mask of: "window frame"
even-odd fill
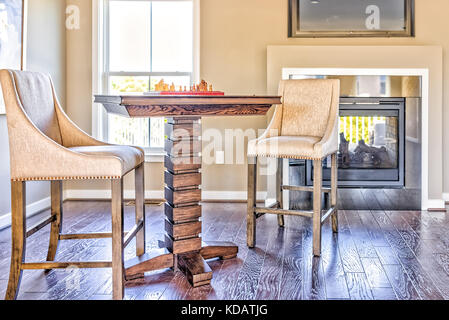
[[[199,82],[200,66],[200,0],[132,0],[135,1],[190,1],[193,5],[193,68],[192,72],[117,72],[109,70],[109,14],[108,10],[110,2],[119,0],[92,0],[93,34],[92,38],[93,62],[93,90],[94,94],[109,94],[109,78],[115,76],[144,76],[149,78],[160,76],[189,76],[192,83]],[[106,141],[108,137],[108,115],[102,106],[94,103],[92,117],[92,134],[95,138]],[[146,162],[163,162],[165,153],[164,148],[147,147],[145,150],[145,158]]]

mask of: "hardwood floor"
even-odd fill
[[[301,299],[321,300],[326,299],[412,299],[449,299],[449,214],[437,212],[368,210],[360,211],[339,211],[340,231],[338,235],[332,234],[330,223],[323,225],[323,251],[321,259],[312,257],[311,219],[287,216],[284,230],[278,227],[275,215],[265,215],[257,221],[258,236],[256,248],[250,251],[246,246],[245,204],[219,204],[205,203],[203,210],[204,229],[203,240],[234,241],[239,247],[240,251],[237,259],[224,261],[216,260],[209,263],[214,275],[211,285],[197,288],[192,288],[182,274],[168,269],[147,274],[145,278],[127,283],[124,298],[153,300],[162,299],[259,299],[263,300],[280,299],[290,300]],[[103,300],[111,299],[111,271],[107,269],[72,269],[67,270],[35,271],[25,270],[18,299],[80,299]],[[65,215],[63,232],[101,232],[110,230],[110,204],[106,202],[89,202],[69,201],[64,204]],[[111,256],[111,244],[109,239],[79,241],[69,240],[61,242],[57,255],[57,260],[109,260]],[[164,238],[164,223],[163,206],[147,205],[147,250],[157,250]],[[49,238],[49,225],[28,239],[26,255],[28,261],[45,260]],[[9,272],[10,244],[10,229],[0,230],[0,297],[4,297]],[[134,206],[125,206],[125,230],[129,229],[134,223]],[[132,257],[135,251],[133,242],[126,250],[126,258]],[[28,221],[30,226],[40,217],[34,217]]]

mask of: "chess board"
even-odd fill
[[[160,95],[184,95],[189,96],[193,95],[198,96],[198,95],[203,96],[223,96],[225,95],[224,92],[216,91],[173,91],[175,92],[167,91],[164,91],[160,92]]]

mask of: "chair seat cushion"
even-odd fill
[[[323,153],[322,148],[315,148],[316,144],[321,141],[322,138],[310,136],[279,136],[277,137],[273,137],[262,139],[251,140],[248,145],[248,156],[255,156],[270,157],[281,158],[308,159],[321,159],[327,155]]]
[[[87,146],[75,147],[69,148],[69,150],[86,155],[99,156],[107,156],[119,158],[122,162],[122,175],[123,175],[132,170],[144,162],[145,158],[144,151],[138,147],[115,145],[107,145],[103,146]]]

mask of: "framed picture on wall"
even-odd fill
[[[414,0],[297,0],[289,0],[289,37],[401,37],[410,37],[414,36]]]
[[[0,0],[0,69],[18,69],[23,70],[25,67],[25,41],[26,19],[26,0]],[[0,86],[0,114],[5,114],[5,109],[4,102]]]

